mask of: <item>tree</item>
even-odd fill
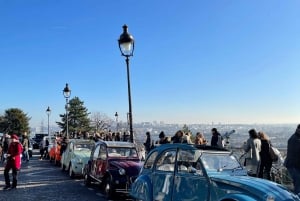
[[[4,116],[1,116],[0,119],[0,132],[11,134],[15,134],[19,135],[19,136],[25,132],[29,132],[29,122],[31,118],[26,115],[21,109],[15,108],[11,108],[6,110]]]
[[[88,118],[89,112],[88,114],[88,109],[84,106],[84,102],[77,97],[72,98],[74,99],[70,99],[67,109],[68,115],[68,123],[69,133],[72,133],[85,132],[90,130],[90,119]],[[61,118],[62,122],[56,122],[59,127],[63,129],[63,132],[66,132],[66,114],[61,114],[59,115]]]
[[[91,125],[92,130],[96,132],[101,132],[107,130],[109,130],[111,127],[111,123],[112,125],[113,120],[106,115],[104,114],[99,113],[101,112],[97,112],[92,114],[90,119]]]

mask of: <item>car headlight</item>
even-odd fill
[[[266,201],[275,201],[275,200],[274,196],[270,195],[268,195],[266,199]]]
[[[119,169],[119,174],[121,175],[125,175],[126,173],[124,169],[122,168]]]

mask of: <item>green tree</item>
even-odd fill
[[[88,118],[89,112],[88,114],[88,109],[84,106],[84,102],[79,99],[78,97],[73,97],[75,98],[70,99],[67,109],[68,115],[68,122],[69,134],[74,133],[89,131],[90,131],[90,119]],[[62,129],[63,129],[63,132],[66,132],[66,114],[60,114],[61,120],[61,122],[56,122],[58,126]]]
[[[29,132],[29,122],[31,118],[26,115],[21,109],[15,108],[11,108],[6,110],[4,116],[1,116],[0,119],[0,131],[4,133],[15,134],[19,135],[19,136],[25,132]]]

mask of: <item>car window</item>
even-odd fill
[[[108,149],[107,147],[107,152],[109,157],[138,157],[138,156],[137,152],[135,148],[127,147],[109,147]]]
[[[100,158],[104,160],[106,160],[107,156],[106,147],[104,145],[100,145],[99,159]]]
[[[170,172],[174,171],[176,156],[176,150],[168,150],[164,152],[159,156],[158,155],[158,159],[156,163],[156,169],[162,171],[170,171]]]
[[[96,147],[95,148],[93,155],[93,160],[96,160],[97,159],[99,155],[100,145],[99,145]]]
[[[144,169],[149,169],[153,167],[153,165],[158,153],[157,151],[153,152],[152,151],[151,156],[150,154],[144,164]]]
[[[200,175],[203,175],[201,164],[199,158],[200,154],[201,153],[196,150],[184,150],[180,149],[178,152],[177,161],[177,171],[180,173],[192,173]]]
[[[234,156],[228,153],[220,154],[221,153],[216,154],[208,153],[203,153],[203,155],[201,157],[204,167],[209,171],[214,171],[233,170],[241,167],[239,163]]]

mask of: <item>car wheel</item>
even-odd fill
[[[72,165],[70,162],[69,169],[69,174],[70,178],[74,178],[75,176],[75,175],[73,171]]]
[[[84,182],[85,186],[90,186],[91,184],[91,179],[89,175],[85,173],[84,176]]]
[[[112,184],[111,178],[109,176],[105,179],[104,188],[105,194],[107,199],[113,198],[114,194],[114,190]]]

